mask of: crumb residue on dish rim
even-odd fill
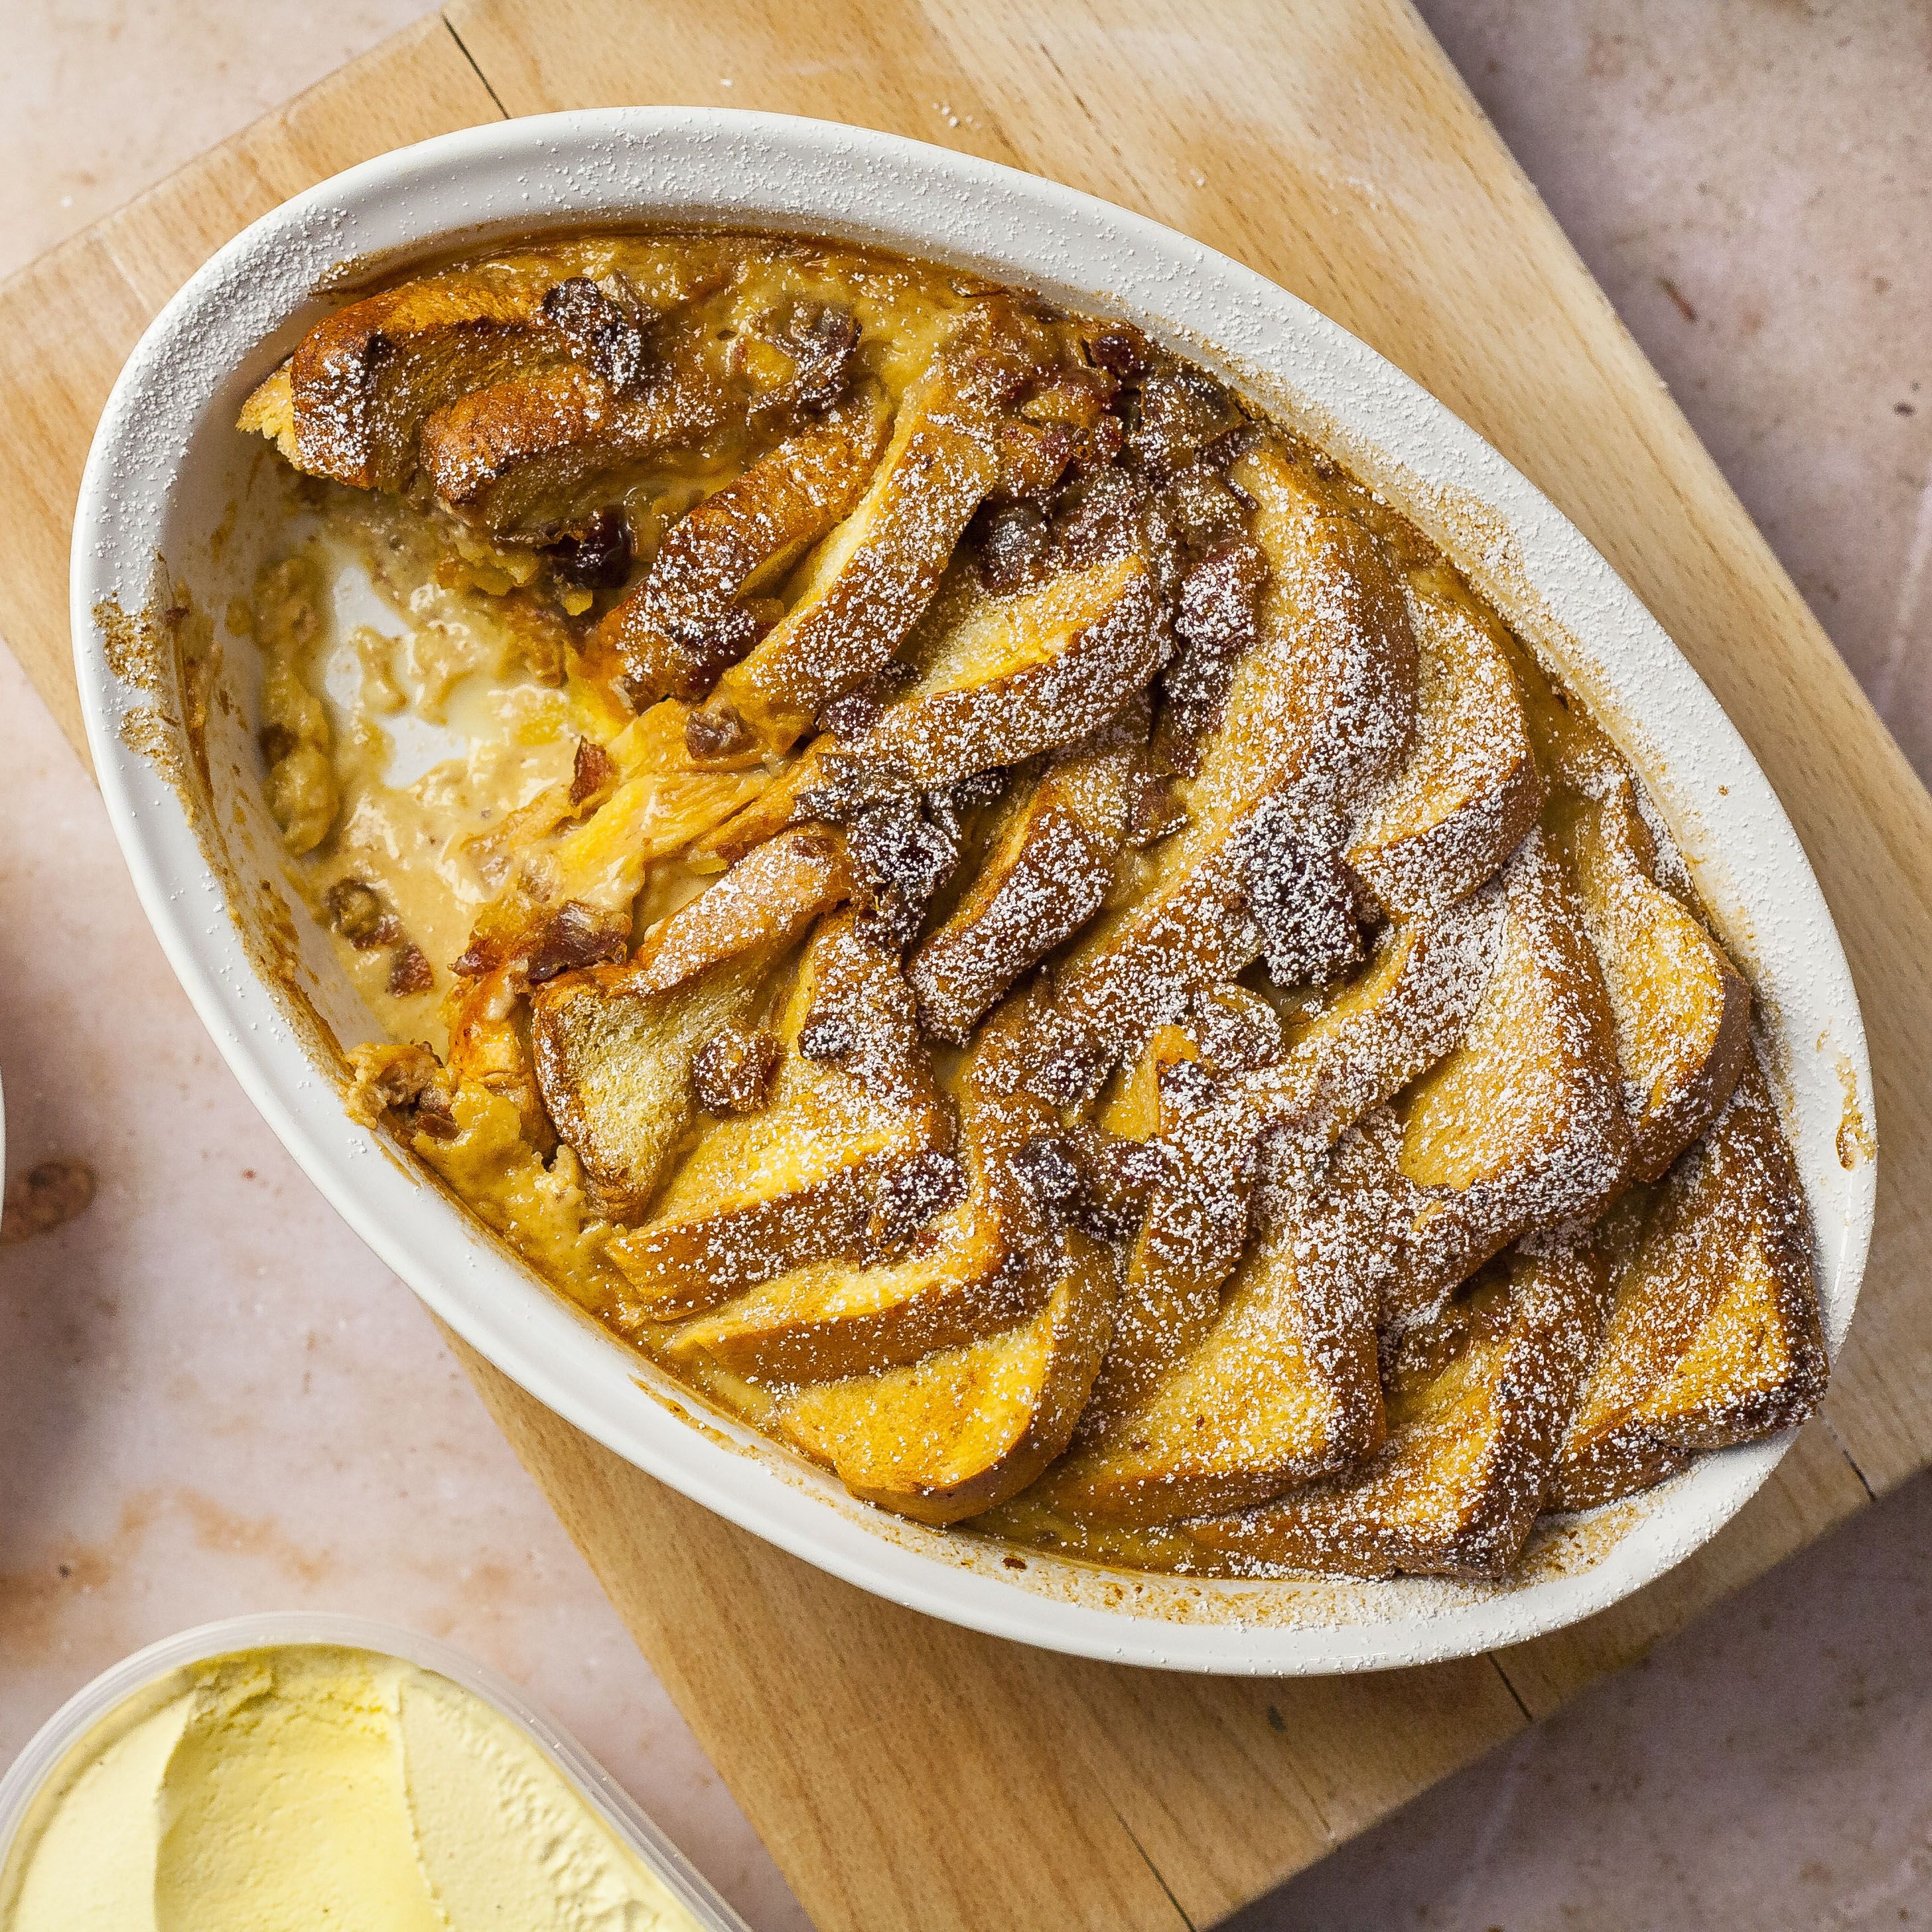
[[[252,880],[232,850],[217,806],[210,742],[210,712],[232,724],[238,709],[224,680],[224,667],[214,626],[185,580],[175,579],[158,554],[148,597],[132,614],[114,597],[99,601],[94,612],[105,660],[117,681],[159,700],[130,706],[116,728],[123,745],[145,761],[176,796],[258,977],[277,995],[310,1059],[340,1088],[346,1088],[346,1063],[338,1034],[316,1004],[313,972],[302,958],[299,933],[284,886],[257,872]],[[232,789],[232,806],[245,838],[250,788],[238,782]]]
[[[1840,1166],[1849,1173],[1862,1162],[1875,1159],[1878,1150],[1876,1136],[1868,1122],[1859,1097],[1858,1074],[1850,1056],[1840,1049],[1835,1056],[1835,1068],[1842,1092],[1841,1118],[1834,1140]]]

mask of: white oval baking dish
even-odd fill
[[[903,1522],[853,1502],[836,1481],[694,1400],[535,1279],[438,1189],[344,1111],[327,1043],[374,1030],[280,872],[275,839],[256,799],[248,652],[228,642],[206,702],[182,685],[169,634],[184,607],[218,616],[250,579],[267,530],[266,452],[232,427],[244,393],[328,307],[332,277],[544,224],[676,219],[818,232],[878,244],[970,268],[1088,310],[1125,314],[1228,376],[1281,419],[1314,433],[1437,539],[1594,708],[1640,769],[1759,995],[1816,1227],[1825,1328],[1834,1355],[1850,1322],[1872,1225],[1875,1172],[1864,1142],[1841,1158],[1841,1126],[1874,1118],[1866,1047],[1850,974],[1823,898],[1775,794],[1716,702],[1640,602],[1553,506],[1472,431],[1362,343],[1262,278],[1178,234],[1060,186],[950,152],[840,125],[708,110],[639,109],[566,114],[484,126],[388,155],[340,175],[262,218],[213,258],[159,314],[121,374],[98,431],[79,502],[70,581],[77,665],[96,769],[142,898],[176,970],[242,1084],[313,1179],[378,1253],[452,1328],[533,1395],[618,1454],[795,1555],[904,1604],[1010,1638],[1106,1659],[1200,1671],[1283,1674],[1393,1666],[1485,1650],[1574,1622],[1648,1582],[1712,1535],[1769,1475],[1788,1439],[1711,1454],[1659,1490],[1539,1536],[1521,1580],[1503,1587],[1435,1582],[1219,1583],[1106,1571]],[[206,717],[206,731],[184,732],[184,706]]]

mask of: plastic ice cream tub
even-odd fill
[[[0,1781],[0,1928],[136,1927],[129,1910],[156,1910],[165,1890],[171,1916],[214,1925],[258,1922],[266,1908],[260,1895],[280,1883],[320,1922],[326,1903],[363,1918],[352,1900],[325,1900],[303,1871],[266,1875],[259,1852],[262,1802],[272,1802],[317,1870],[352,1866],[364,1900],[382,1900],[383,1926],[497,1924],[506,1910],[530,1932],[748,1932],[742,1921],[581,1745],[504,1678],[448,1646],[401,1628],[358,1618],[296,1612],[243,1616],[191,1629],[142,1649],[94,1679],[48,1720]],[[130,1826],[130,1846],[104,1828],[152,1782],[154,1817]],[[193,1887],[220,1886],[239,1867],[248,1894],[226,1892],[226,1916],[194,1907]],[[320,1717],[296,1693],[333,1684],[344,1690]],[[464,1778],[488,1796],[467,1813],[447,1796]],[[448,1778],[450,1750],[473,1737],[476,1761]],[[545,1896],[534,1913],[517,1889],[526,1879]],[[266,1760],[274,1796],[264,1802],[253,1786]],[[305,1780],[286,1774],[299,1751],[315,1773]],[[424,1715],[403,1720],[403,1696],[421,1702]],[[491,1887],[480,1918],[464,1898]],[[134,1905],[146,1857],[148,1906]],[[386,1796],[401,1804],[401,1819],[384,1816]]]

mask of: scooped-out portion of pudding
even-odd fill
[[[1334,459],[1140,331],[938,266],[796,237],[656,231],[574,233],[436,269],[349,302],[312,330],[242,412],[291,468],[289,541],[232,621],[260,647],[263,785],[297,878],[388,1040],[354,1049],[352,1105],[425,1163],[558,1288],[692,1385],[890,1511],[1116,1564],[1214,1575],[1508,1574],[1539,1513],[1602,1504],[1810,1413],[1826,1379],[1804,1192],[1753,1037],[1752,1004],[1636,775],[1610,737],[1424,536]]]

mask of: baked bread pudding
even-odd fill
[[[289,544],[230,620],[260,646],[264,788],[297,877],[387,1038],[352,1049],[351,1106],[408,1149],[557,1288],[713,1402],[794,1448],[882,1509],[1114,1564],[1210,1575],[1508,1574],[1538,1515],[1605,1503],[1809,1414],[1826,1380],[1804,1192],[1753,1037],[1750,1001],[1637,777],[1606,734],[1423,535],[1335,460],[1140,332],[946,268],[807,239],[665,231],[575,235],[442,268],[347,304],[312,330],[242,412],[292,470]]]

